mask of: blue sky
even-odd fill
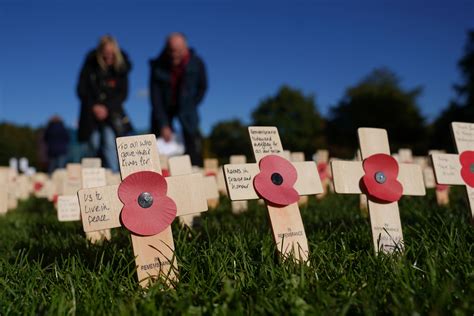
[[[190,43],[205,60],[209,75],[209,91],[200,110],[202,120],[201,127],[206,134],[215,122],[236,117],[248,121],[253,108],[264,98],[275,93],[281,84],[289,84],[315,96],[319,111],[324,114],[341,99],[346,88],[356,83],[375,67],[386,66],[394,70],[402,79],[402,86],[410,88],[421,84],[425,89],[418,103],[428,120],[433,119],[454,95],[452,85],[461,79],[456,64],[463,52],[467,29],[474,28],[474,1],[288,1],[131,1],[127,3],[118,1],[47,1],[0,0],[0,120],[36,126],[43,124],[54,113],[63,116],[68,125],[75,126],[78,116],[79,102],[74,92],[79,70],[86,52],[93,48],[101,34],[110,33],[117,37],[123,49],[127,51],[133,62],[129,97],[125,105],[135,125],[140,128],[148,128],[150,108],[146,90],[149,71],[148,60],[158,54],[162,47],[166,34],[172,31],[182,31],[188,35]]]

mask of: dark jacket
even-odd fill
[[[109,117],[104,124],[114,127],[113,121],[118,118],[122,120],[128,120],[124,110],[123,105],[128,93],[128,74],[131,69],[131,65],[126,54],[122,50],[122,54],[124,58],[125,66],[122,70],[117,71],[111,66],[105,71],[101,68],[97,61],[96,54],[96,50],[89,52],[84,63],[81,71],[77,88],[77,93],[81,102],[78,136],[78,141],[83,142],[88,141],[92,132],[99,127],[101,123],[96,120],[92,110],[93,105],[98,104],[104,104],[109,109]]]
[[[57,157],[66,154],[68,149],[69,141],[69,134],[62,121],[52,121],[48,123],[48,124],[44,132],[44,136],[43,137],[46,144],[47,148],[48,157]]]
[[[150,77],[150,93],[152,109],[151,126],[151,132],[158,136],[163,126],[171,126],[172,119],[177,116],[181,123],[184,130],[190,134],[194,134],[198,133],[199,127],[199,119],[197,110],[197,106],[201,103],[207,89],[207,76],[205,66],[200,57],[191,49],[189,63],[186,65],[177,96],[176,104],[174,106],[171,85],[171,63],[167,55],[165,50],[155,59],[150,61],[151,72]]]

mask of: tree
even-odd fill
[[[319,113],[312,95],[305,95],[300,91],[287,86],[282,86],[275,95],[267,98],[262,101],[252,113],[253,124],[264,126],[277,126],[284,148],[293,151],[303,151],[309,158],[317,149],[325,146],[325,139],[323,134],[324,122]]]
[[[450,131],[450,125],[452,121],[470,122],[474,122],[474,30],[468,31],[468,38],[465,47],[464,55],[457,64],[461,72],[462,82],[454,86],[457,97],[457,99],[450,101],[448,106],[438,117],[434,122],[432,128],[433,133],[431,146],[434,148],[440,148],[450,151],[454,150],[454,147]]]
[[[224,121],[220,122],[213,126],[210,134],[208,138],[211,154],[215,155],[219,159],[220,163],[228,163],[230,155],[246,155],[249,159],[251,156],[251,146],[247,127],[242,124],[237,118],[232,120]]]
[[[27,157],[31,166],[39,167],[39,157],[37,144],[38,144],[40,135],[38,130],[33,129],[27,126],[18,126],[4,122],[0,124],[0,165],[8,165],[10,158],[14,157],[18,158],[23,157]]]
[[[402,147],[408,147],[419,153],[425,153],[427,149],[427,131],[416,100],[422,91],[421,87],[405,90],[400,87],[400,80],[396,74],[387,68],[380,68],[374,70],[356,85],[348,88],[340,103],[331,109],[327,130],[331,152],[337,156],[346,158],[353,157],[358,147],[356,130],[360,127],[370,127],[387,129],[390,138],[391,150],[394,151]]]

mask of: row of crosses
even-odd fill
[[[169,161],[170,176],[163,177],[154,134],[116,138],[122,180],[120,184],[85,188],[77,191],[85,233],[104,231],[123,226],[130,231],[139,282],[144,287],[158,279],[172,287],[178,280],[178,267],[175,255],[171,224],[176,217],[194,216],[208,210],[207,197],[203,190],[204,178],[202,174],[193,172],[188,158],[174,158]],[[277,127],[248,127],[249,134],[256,163],[247,163],[240,159],[235,163],[224,165],[223,169],[228,195],[232,201],[241,203],[251,200],[263,200],[267,208],[276,248],[283,258],[290,258],[299,262],[307,262],[309,255],[308,242],[298,204],[301,196],[316,195],[324,192],[316,163],[312,161],[290,162],[285,156]],[[330,163],[336,194],[366,194],[375,251],[391,252],[403,250],[403,236],[398,204],[398,200],[404,195],[425,196],[425,188],[421,169],[418,165],[397,162],[390,154],[387,132],[383,129],[361,128],[357,131],[362,161],[349,161],[335,160]],[[474,124],[453,123],[458,150],[461,154],[461,162],[457,161],[455,155],[433,155],[433,165],[438,181],[453,185],[466,183],[471,204],[474,200],[474,190],[462,175],[467,172],[474,173],[474,152],[465,153],[474,145]],[[449,169],[460,174],[440,173],[440,168]]]

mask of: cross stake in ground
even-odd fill
[[[174,243],[171,228],[171,224],[175,217],[190,214],[203,212],[207,210],[206,198],[202,190],[202,174],[175,176],[164,178],[161,174],[160,160],[154,135],[142,135],[116,138],[122,182],[118,185],[79,190],[78,195],[82,214],[91,214],[95,216],[83,226],[85,231],[94,231],[119,227],[123,224],[130,231],[136,261],[138,278],[141,286],[146,287],[154,280],[161,279],[171,287],[177,280],[177,265],[174,252]]]
[[[375,251],[391,252],[403,250],[403,237],[398,205],[398,201],[402,195],[422,196],[426,194],[421,170],[419,166],[414,164],[398,164],[394,158],[390,156],[389,142],[386,130],[371,128],[358,128],[359,143],[363,162],[335,160],[331,162],[335,191],[339,194],[358,194],[365,193],[368,198],[368,206]]]
[[[292,255],[294,259],[303,262],[307,260],[309,252],[307,240],[302,219],[298,206],[299,195],[314,195],[322,192],[321,182],[314,162],[310,161],[306,162],[291,163],[283,157],[283,150],[278,131],[276,127],[248,127],[254,154],[257,163],[239,164],[229,164],[224,166],[225,177],[230,200],[239,201],[263,198],[267,206],[275,242],[278,250],[285,258]]]
[[[461,185],[465,186],[471,212],[471,223],[474,224],[474,123],[451,122],[452,133],[458,154],[431,154],[436,180],[437,183],[443,185]]]

